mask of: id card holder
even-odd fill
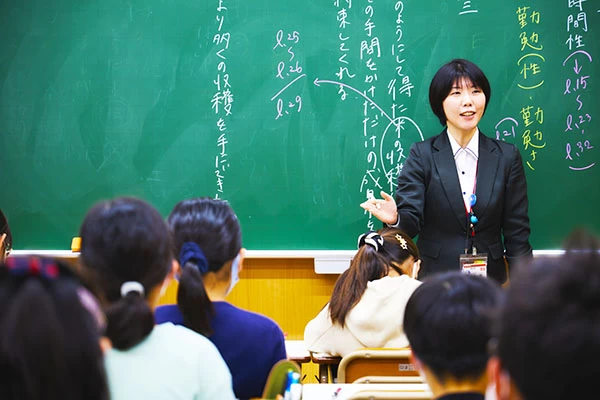
[[[486,277],[487,275],[488,255],[485,253],[478,253],[474,254],[461,254],[459,258],[461,272],[469,274],[478,275]]]

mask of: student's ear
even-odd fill
[[[416,357],[411,348],[409,358],[411,364],[412,364],[423,380],[425,382],[427,382],[427,375],[423,365],[419,359]]]
[[[493,386],[496,400],[505,400],[514,399],[516,398],[511,396],[511,380],[507,373],[502,368],[500,360],[496,355],[489,358],[487,365],[487,371],[488,383]]]
[[[99,340],[99,344],[102,352],[105,353],[111,349],[113,348],[111,340],[107,337],[106,336],[102,336]]]
[[[171,265],[171,267],[164,280],[160,289],[159,296],[159,298],[162,298],[165,294],[169,286],[173,279],[177,279],[178,275],[179,277],[180,269],[179,262],[173,259]]]
[[[239,259],[238,270],[238,274],[243,268],[243,263],[245,258],[246,250],[245,248],[241,248],[239,252]]]
[[[420,362],[411,349],[410,352],[409,358],[410,362],[418,372],[422,372],[422,366]]]
[[[178,276],[179,278],[181,271],[181,267],[178,261],[174,259],[172,261],[171,270],[168,275],[169,276],[170,274],[170,279],[177,279]]]

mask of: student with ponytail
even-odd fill
[[[416,278],[420,264],[418,249],[409,236],[395,228],[384,228],[376,232],[367,232],[359,237],[358,250],[348,269],[341,274],[336,283],[330,301],[313,320],[307,324],[304,334],[304,341],[309,351],[342,356],[360,348],[371,347],[407,347],[408,341],[402,328],[404,309],[409,297],[421,283]]]
[[[109,400],[100,342],[105,325],[104,315],[95,297],[83,284],[70,267],[55,260],[36,257],[10,257],[0,267],[0,400]]]
[[[85,217],[80,230],[81,242],[80,260],[84,269],[96,281],[108,304],[105,308],[108,322],[106,333],[114,348],[107,352],[105,360],[110,392],[112,400],[153,399],[233,399],[230,372],[215,346],[207,339],[186,328],[169,324],[155,326],[153,311],[161,291],[167,282],[172,270],[172,259],[171,238],[166,224],[157,210],[142,200],[126,197],[122,197],[109,201],[101,202],[90,209]]]
[[[158,307],[156,311],[156,323],[169,322],[183,325],[207,336],[216,345],[231,371],[235,395],[241,399],[261,397],[269,373],[275,362],[287,358],[283,333],[276,323],[267,317],[238,308],[225,301],[238,279],[238,274],[242,267],[245,251],[242,247],[242,235],[239,222],[233,210],[226,201],[204,197],[184,200],[176,204],[167,220],[173,236],[175,253],[179,260],[176,272],[179,283],[177,297],[177,304]]]

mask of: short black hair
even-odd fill
[[[600,371],[598,356],[600,352],[600,261],[598,241],[591,234],[585,235],[575,231],[568,239],[566,253],[558,257],[537,257],[527,265],[518,266],[512,276],[505,303],[500,313],[495,331],[497,338],[496,351],[503,369],[508,372],[513,382],[525,399],[536,399],[555,400],[570,398],[576,399],[588,397],[588,393],[596,388],[596,380]]]
[[[423,282],[413,293],[406,304],[403,326],[411,348],[417,359],[429,368],[440,382],[445,382],[447,378],[463,379],[477,379],[485,372],[488,358],[487,346],[492,334],[493,319],[502,298],[502,290],[498,283],[490,278],[462,273],[458,270],[430,275]]]
[[[450,92],[454,84],[459,83],[463,78],[469,81],[476,87],[480,88],[485,95],[486,101],[484,114],[491,97],[491,90],[489,82],[482,70],[478,66],[472,62],[464,59],[454,59],[445,64],[437,71],[432,80],[429,89],[429,100],[432,111],[438,118],[441,124],[445,127],[447,119],[443,109],[443,103]]]

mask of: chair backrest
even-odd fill
[[[391,383],[395,384],[400,383],[424,383],[423,377],[419,376],[375,376],[372,375],[368,376],[364,376],[356,379],[352,383],[372,384]]]
[[[400,377],[420,377],[418,372],[410,362],[410,349],[406,348],[367,348],[354,351],[343,357],[338,367],[337,379],[338,383],[352,383],[357,379],[367,376],[376,376],[381,377],[385,376]]]
[[[287,383],[288,373],[290,371],[301,373],[301,367],[294,361],[288,359],[284,359],[279,361],[272,367],[267,379],[261,399],[270,400],[276,399],[277,395],[284,395]]]
[[[346,400],[389,400],[393,399],[400,400],[420,400],[425,399],[429,400],[433,399],[433,394],[430,392],[414,392],[379,390],[362,390],[348,396]]]

